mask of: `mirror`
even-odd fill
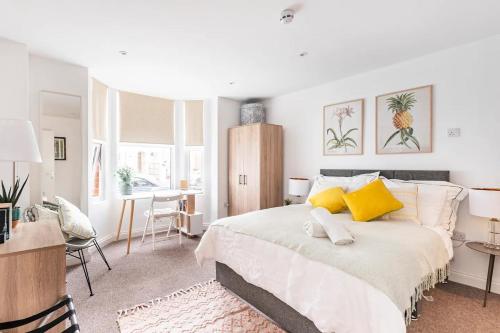
[[[82,175],[82,146],[81,97],[76,95],[47,91],[40,91],[40,148],[43,162],[41,168],[41,190],[43,199],[53,202],[55,196],[60,196],[80,207]]]

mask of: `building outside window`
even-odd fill
[[[165,145],[135,144],[121,143],[119,148],[118,161],[118,166],[123,167],[128,166],[134,170],[134,176],[132,181],[133,191],[139,191],[164,190],[172,188],[172,166],[173,146]]]

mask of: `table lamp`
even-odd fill
[[[294,177],[289,179],[289,183],[288,190],[289,195],[299,197],[307,195],[309,191],[309,180],[305,178],[300,178]]]
[[[490,227],[488,239],[483,245],[488,248],[500,249],[500,222],[498,218],[500,218],[500,189],[494,188],[474,188],[469,190],[469,211],[471,215],[489,218]]]
[[[0,161],[7,161],[12,162],[13,170],[13,185],[15,182],[16,177],[15,162],[32,162],[41,163],[42,161],[38,146],[37,140],[35,134],[31,121],[18,119],[0,119],[0,142],[2,143],[0,146]]]

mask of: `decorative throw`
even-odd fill
[[[224,288],[216,281],[212,280],[204,283],[195,285],[187,289],[175,292],[167,296],[155,299],[126,310],[119,311],[117,322],[121,333],[151,333],[155,332],[186,333],[216,332],[221,333],[243,332],[254,333],[285,333],[279,327]]]

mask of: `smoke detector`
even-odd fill
[[[284,24],[288,24],[292,22],[294,18],[295,11],[291,9],[286,9],[281,12],[280,21],[280,22]]]

